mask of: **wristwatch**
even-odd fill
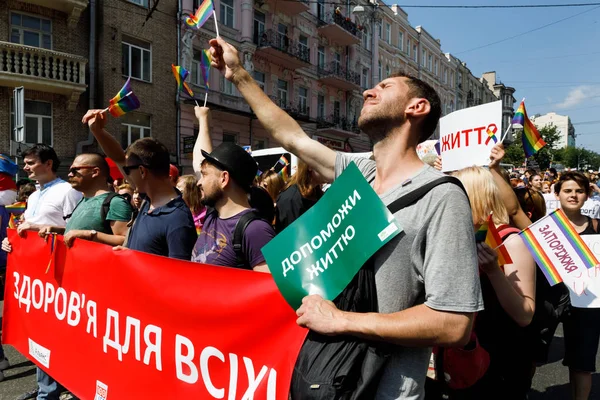
[[[96,237],[98,232],[95,230],[91,230],[90,233],[91,233],[91,237],[92,241],[95,240]]]

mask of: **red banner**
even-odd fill
[[[72,248],[67,249],[61,238],[45,241],[32,232],[20,239],[14,230],[8,233],[14,251],[9,255],[3,321],[3,343],[11,344],[81,399],[107,400],[116,399],[287,399],[293,366],[307,331],[295,325],[296,315],[280,294],[271,276],[263,273],[185,262],[128,250],[115,252],[109,246],[77,239]]]

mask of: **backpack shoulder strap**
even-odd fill
[[[252,210],[241,217],[236,224],[234,231],[233,240],[233,248],[236,255],[236,268],[250,269],[251,267],[243,252],[243,240],[246,229],[252,221],[262,219],[260,215],[256,212]]]
[[[393,213],[412,204],[418,200],[422,197],[432,189],[437,186],[446,183],[451,183],[457,185],[466,195],[466,191],[463,186],[461,182],[457,178],[450,176],[443,176],[428,183],[397,199],[389,205],[388,204],[388,209]]]
[[[104,227],[105,233],[110,234],[112,234],[110,223],[110,221],[107,221],[106,218],[110,209],[110,204],[113,198],[120,195],[114,192],[109,192],[108,194],[103,201],[101,208],[101,217]]]
[[[63,220],[68,221],[66,220],[70,219],[77,208],[83,201],[83,196],[78,202],[71,212],[71,213],[65,216],[63,216]]]
[[[516,233],[520,233],[521,231],[517,228],[507,225],[502,225],[498,227],[498,233],[503,242],[508,236],[509,236]]]

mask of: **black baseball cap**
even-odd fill
[[[202,149],[202,154],[208,162],[223,170],[228,171],[234,181],[244,189],[249,190],[252,185],[258,169],[256,162],[248,152],[241,147],[235,144],[229,142],[225,142],[216,147],[210,154]]]

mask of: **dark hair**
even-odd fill
[[[427,140],[434,132],[437,126],[442,113],[440,97],[432,86],[425,82],[411,75],[401,71],[397,71],[389,76],[391,78],[406,78],[406,83],[410,90],[408,94],[408,98],[424,98],[430,103],[430,113],[424,118],[419,142]]]
[[[127,148],[126,152],[126,156],[135,160],[136,163],[142,164],[155,175],[161,177],[168,177],[170,169],[170,155],[166,146],[154,138],[146,138],[138,139]]]
[[[526,171],[526,173],[529,173],[531,177],[532,176],[537,174],[537,171],[536,170],[532,168],[528,168]]]
[[[39,158],[42,163],[44,163],[51,159],[52,162],[52,171],[56,173],[60,165],[60,161],[56,153],[52,147],[46,144],[39,143],[26,150],[22,153],[22,157],[33,156]]]
[[[292,186],[296,185],[302,197],[305,198],[316,200],[320,199],[323,193],[320,183],[315,180],[310,168],[304,161],[298,159],[297,169],[296,172],[288,182],[283,190],[286,190]]]
[[[260,187],[252,186],[249,190],[248,197],[249,203],[252,208],[256,209],[261,216],[271,224],[274,219],[275,215],[275,210],[272,198],[266,190]]]
[[[590,191],[590,182],[588,178],[583,174],[579,172],[574,171],[570,171],[562,174],[560,178],[554,185],[555,194],[559,194],[563,183],[569,181],[575,181],[585,192],[589,197]]]
[[[534,222],[542,218],[546,215],[546,207],[545,200],[542,194],[541,194],[535,190],[531,190],[527,188],[515,188],[514,191],[516,195],[522,210],[527,213],[531,221]]]
[[[548,171],[552,173],[555,177],[557,174],[557,170],[554,168],[549,168]]]
[[[26,202],[29,196],[37,190],[35,184],[31,182],[27,182],[19,186],[17,201],[22,202]]]

